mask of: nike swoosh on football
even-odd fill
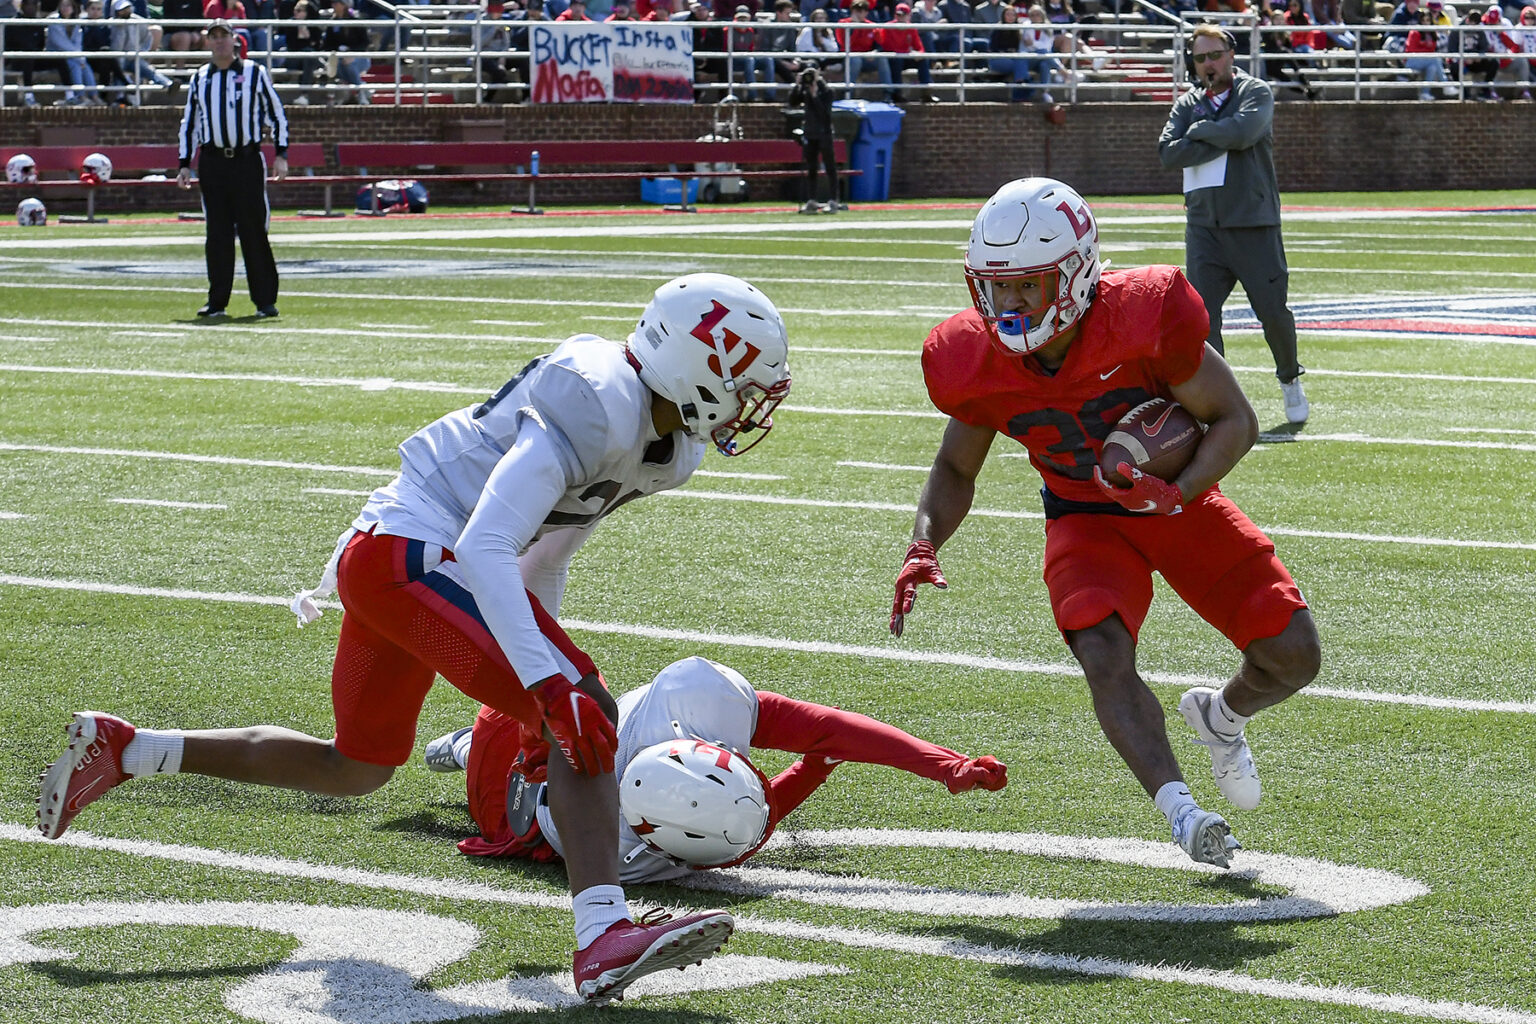
[[[1099,375],[1101,380],[1106,380],[1120,369],[1124,365],[1122,363],[1113,368],[1109,371]]]
[[[1153,436],[1161,430],[1168,417],[1171,415],[1174,406],[1171,404],[1166,407],[1161,415],[1154,422],[1141,424],[1141,428],[1145,435],[1149,437]]]
[[[84,805],[81,801],[83,797],[104,780],[99,776],[85,785],[71,797],[66,806],[69,811],[77,813]]]

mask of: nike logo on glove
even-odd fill
[[[569,696],[572,714],[578,736],[582,735],[581,722],[581,717],[579,711],[579,692],[573,691]]]
[[[1118,363],[1115,367],[1108,371],[1099,375],[1101,380],[1106,380],[1120,369],[1124,365]]]

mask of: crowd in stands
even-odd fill
[[[1008,84],[1013,99],[1053,102],[1051,87],[1105,61],[1083,33],[1065,27],[1123,15],[1158,19],[1129,0],[1099,0],[1081,14],[1070,0],[874,0],[481,0],[480,10],[453,17],[471,21],[451,32],[453,43],[475,50],[489,103],[513,100],[527,77],[528,21],[693,21],[698,82],[727,82],[747,100],[776,101],[804,68],[815,66],[829,82],[855,82],[866,76],[893,101],[933,99],[933,71],[966,55],[971,71]],[[166,0],[156,9],[145,0],[0,0],[0,18],[46,18],[46,26],[0,24],[6,52],[43,51],[47,57],[7,58],[7,69],[19,73],[27,105],[38,102],[31,89],[38,73],[54,72],[64,90],[60,105],[138,102],[137,82],[173,91],[177,83],[155,66],[155,51],[197,52],[207,46],[201,29],[176,23],[227,17],[236,27],[240,52],[274,53],[273,66],[290,68],[299,90],[291,102],[308,103],[308,88],[324,80],[329,102],[370,102],[365,76],[376,54],[409,45],[422,22],[397,20],[378,0]],[[1528,99],[1536,48],[1536,6],[1502,8],[1498,1],[1457,11],[1453,0],[1402,0],[1396,7],[1376,0],[1252,0],[1156,0],[1167,14],[1235,16],[1237,51],[1246,55],[1253,43],[1240,18],[1253,15],[1275,31],[1260,34],[1263,73],[1273,81],[1315,96],[1309,72],[1332,51],[1387,50],[1421,85],[1421,99],[1444,95],[1458,79],[1469,94],[1496,98],[1494,79],[1509,81]],[[274,32],[249,20],[292,20]],[[915,73],[915,93],[900,88],[909,69]],[[128,51],[137,56],[92,58],[100,51]],[[1457,24],[1477,26],[1476,32],[1448,32]],[[406,11],[431,0],[400,0]],[[964,25],[964,31],[939,31],[939,25]]]

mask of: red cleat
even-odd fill
[[[124,720],[105,714],[88,711],[75,713],[73,721],[67,729],[69,744],[66,750],[47,770],[42,780],[38,806],[39,831],[50,840],[60,837],[80,810],[129,777],[121,768],[122,752],[136,734],[136,728]]]
[[[734,918],[726,912],[705,912],[673,920],[671,915],[657,909],[649,912],[638,921],[618,921],[584,949],[575,952],[573,971],[578,994],[594,1005],[603,1005],[613,999],[622,999],[624,988],[642,976],[672,967],[680,970],[719,951],[734,931]]]

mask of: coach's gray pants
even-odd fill
[[[1279,226],[1243,228],[1215,228],[1188,223],[1186,227],[1187,277],[1203,299],[1210,317],[1209,343],[1219,352],[1224,352],[1221,330],[1223,304],[1239,281],[1262,326],[1264,335],[1275,361],[1277,379],[1289,383],[1302,371],[1298,361],[1295,320],[1288,306],[1288,269]]]

